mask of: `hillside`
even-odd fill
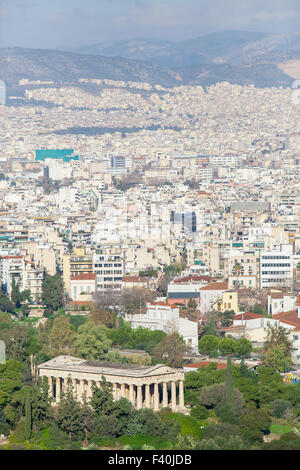
[[[242,85],[253,84],[258,87],[291,86],[294,75],[287,72],[291,69],[281,65],[288,62],[300,60],[300,33],[274,35],[248,32],[229,32],[231,31],[202,36],[192,40],[173,43],[165,41],[145,40],[134,40],[108,43],[82,47],[80,53],[56,50],[26,49],[22,48],[0,49],[0,79],[6,80],[11,96],[15,93],[16,85],[20,79],[27,78],[31,80],[53,80],[56,85],[77,83],[79,78],[103,78],[116,80],[146,82],[167,87],[182,85],[197,85],[206,86],[224,81]],[[112,56],[97,55],[97,51]]]
[[[1,79],[6,81],[9,86],[15,85],[20,79],[25,78],[32,80],[51,80],[58,82],[69,83],[80,78],[104,78],[116,80],[147,82],[151,84],[163,84],[166,86],[173,86],[180,83],[180,79],[175,72],[149,63],[123,59],[124,58],[109,58],[98,56],[92,56],[52,50],[27,49],[19,48],[11,48],[9,49],[0,49],[0,70]]]
[[[95,44],[72,49],[71,51],[77,53],[100,55],[108,57],[122,57],[128,59],[138,60],[155,63],[161,65],[171,68],[213,63],[216,61],[224,61],[229,57],[242,52],[243,47],[267,37],[268,35],[264,33],[228,31],[205,35],[195,39],[177,42],[163,41],[148,39],[136,39]]]

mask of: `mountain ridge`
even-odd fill
[[[214,33],[190,40],[177,43],[176,49],[169,49],[174,45],[167,41],[151,40],[137,40],[123,41],[124,53],[129,54],[129,44],[134,53],[144,60],[116,56],[107,57],[96,54],[81,54],[67,51],[46,49],[4,48],[0,49],[0,78],[6,81],[11,88],[18,85],[18,80],[26,78],[33,80],[52,80],[56,83],[64,84],[77,83],[79,78],[91,78],[141,82],[146,82],[152,85],[160,85],[166,88],[183,85],[193,85],[207,86],[224,81],[234,84],[246,85],[253,84],[258,87],[292,86],[292,76],[286,73],[285,62],[300,60],[300,33],[276,34],[277,35],[251,32],[228,32]],[[151,54],[159,57],[158,61],[165,65],[171,59],[172,66],[166,66],[146,60]],[[114,47],[115,42],[110,42],[110,47]]]

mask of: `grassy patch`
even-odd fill
[[[145,444],[155,448],[155,450],[167,450],[171,448],[171,442],[163,441],[160,437],[156,436],[137,435],[135,436],[122,436],[118,438],[118,442],[123,446],[128,445],[134,450],[141,450]]]
[[[169,421],[177,423],[180,427],[180,433],[184,436],[192,436],[198,439],[201,439],[205,427],[204,423],[200,422],[196,419],[190,416],[179,413],[171,412],[173,413],[168,414],[165,419]]]
[[[280,424],[276,423],[272,423],[270,428],[270,432],[274,434],[280,435],[280,436],[286,433],[294,431],[293,430],[292,426]]]
[[[95,444],[99,447],[114,448],[116,448],[116,439],[103,438],[99,438],[101,439],[97,440],[97,444]]]

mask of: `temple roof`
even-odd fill
[[[183,371],[181,369],[172,369],[164,364],[159,364],[152,366],[146,366],[137,364],[119,363],[109,362],[105,361],[89,360],[82,359],[69,356],[59,356],[37,366],[39,370],[49,369],[75,372],[83,372],[101,375],[120,375],[134,377],[140,377],[157,375],[170,374]]]

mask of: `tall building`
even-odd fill
[[[86,254],[84,247],[76,247],[73,254],[65,254],[63,257],[63,278],[64,282],[65,290],[70,293],[70,280],[75,277],[88,274],[93,274],[93,264],[91,255]]]
[[[262,251],[260,254],[260,288],[269,287],[291,287],[293,279],[293,271],[292,254],[291,249],[287,249],[290,248],[286,246],[284,250],[282,247],[280,251],[269,251],[271,252]]]
[[[120,292],[122,287],[122,279],[125,273],[125,256],[119,244],[106,244],[99,247],[93,257],[94,270],[96,277],[97,291],[102,292],[109,291]]]

